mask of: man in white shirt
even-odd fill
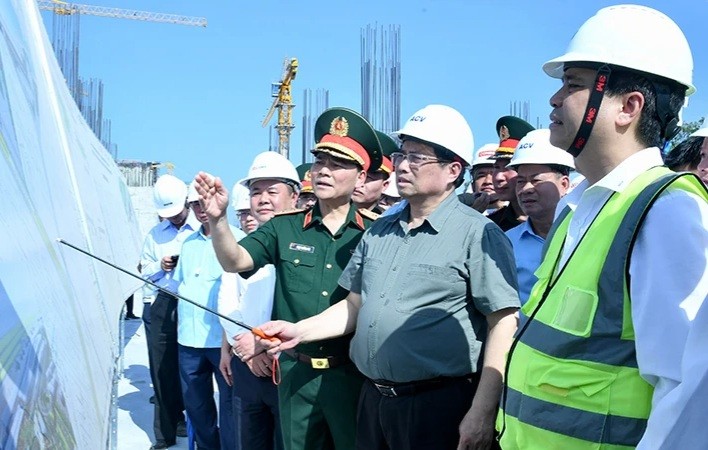
[[[186,428],[184,424],[183,405],[178,369],[177,340],[177,298],[145,284],[144,291],[143,317],[148,348],[150,372],[155,393],[154,432],[156,441],[152,448],[163,449],[176,442],[176,436],[186,436]],[[173,281],[173,272],[183,241],[198,228],[199,223],[186,206],[187,187],[184,182],[171,175],[163,175],[157,181],[154,187],[153,199],[156,210],[162,221],[153,227],[145,239],[141,255],[140,270],[143,277],[163,288],[175,292],[178,285]]]
[[[558,205],[559,216],[547,240],[547,253],[536,274],[539,279],[522,311],[528,316],[509,353],[498,425],[502,449],[552,448],[577,449],[615,448],[662,449],[704,448],[708,439],[708,427],[678,413],[706,402],[706,358],[691,345],[695,321],[708,292],[708,191],[693,174],[675,174],[663,167],[659,147],[674,135],[685,98],[696,90],[692,84],[693,58],[688,44],[680,28],[666,15],[644,6],[624,5],[604,8],[582,25],[571,41],[567,53],[544,64],[546,74],[562,79],[563,85],[551,98],[551,143],[570,152],[585,180]]]
[[[263,351],[245,363],[231,353],[238,352],[241,346],[254,346],[254,335],[227,321],[222,319],[223,332],[220,370],[232,388],[234,409],[240,432],[241,449],[266,450],[281,450],[283,445],[279,416],[277,386],[271,381],[272,357]],[[293,164],[277,152],[265,152],[256,156],[246,178],[239,182],[239,186],[250,191],[250,213],[261,226],[278,213],[294,209],[298,198],[300,178]],[[263,267],[246,279],[235,273],[224,273],[219,294],[219,312],[247,324],[256,325],[269,321],[272,313],[276,274],[274,266],[269,264]],[[245,204],[233,204],[235,209],[245,212]]]

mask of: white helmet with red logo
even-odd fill
[[[475,154],[472,163],[472,167],[483,166],[493,166],[494,164],[495,160],[491,158],[495,153],[498,147],[499,147],[499,143],[489,143],[480,147]]]

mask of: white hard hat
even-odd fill
[[[499,143],[489,143],[482,146],[475,152],[473,161],[472,162],[472,167],[483,165],[488,165],[490,166],[494,164],[495,160],[489,158],[494,155],[496,151],[499,146]]]
[[[698,130],[692,134],[691,135],[690,137],[708,137],[708,127],[705,127]]]
[[[188,203],[199,201],[199,195],[196,189],[196,182],[192,181],[189,185],[188,189],[187,200]]]
[[[565,64],[571,62],[586,62],[615,65],[663,77],[677,82],[687,87],[686,96],[694,93],[696,89],[692,84],[693,60],[689,45],[682,31],[669,17],[658,11],[644,6],[634,5],[618,5],[601,9],[581,26],[572,39],[564,55],[550,60],[543,65],[543,69],[550,77],[562,78]]]
[[[153,202],[159,216],[165,218],[174,217],[184,210],[188,189],[186,184],[181,180],[172,175],[167,174],[159,177],[154,186],[153,197]]]
[[[397,179],[395,171],[389,176],[389,184],[383,192],[383,196],[384,195],[395,198],[400,198],[401,196],[398,190],[396,181]]]
[[[411,116],[400,130],[392,133],[402,140],[403,136],[408,136],[441,146],[458,156],[468,165],[472,165],[472,156],[474,145],[473,134],[466,120],[457,110],[445,105],[428,105]]]
[[[510,161],[506,167],[514,167],[525,164],[559,165],[567,167],[571,169],[575,169],[574,159],[570,153],[560,148],[551,145],[550,140],[550,129],[537,129],[530,132],[520,140]]]
[[[196,181],[193,180],[189,185],[188,189],[187,198],[187,202],[189,203],[199,201],[199,195],[196,189]],[[207,179],[213,180],[213,175],[207,173],[205,175],[209,178]]]
[[[295,167],[288,159],[279,153],[268,151],[259,154],[255,157],[246,177],[238,182],[247,188],[252,181],[263,179],[270,179],[281,180],[294,186],[299,190],[301,186],[299,177]]]
[[[239,182],[238,182],[233,186],[232,195],[231,207],[237,212],[241,210],[251,210],[250,201],[250,193],[249,189]]]

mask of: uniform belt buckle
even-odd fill
[[[326,369],[330,368],[330,363],[328,358],[311,358],[311,367],[314,369]]]
[[[388,397],[397,397],[398,395],[395,390],[394,386],[382,385],[377,383],[373,383],[381,395]]]

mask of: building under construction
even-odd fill
[[[58,62],[70,92],[88,125],[102,144],[109,152],[113,158],[117,159],[118,147],[112,140],[112,121],[104,116],[104,84],[100,78],[83,79],[79,73],[80,22],[82,14],[102,17],[206,27],[207,22],[206,18],[106,7],[47,0],[37,0],[38,9],[52,12],[51,25],[51,41]]]
[[[389,133],[398,129],[400,125],[401,95],[401,48],[400,25],[378,26],[367,25],[361,32],[361,114],[378,130]]]

